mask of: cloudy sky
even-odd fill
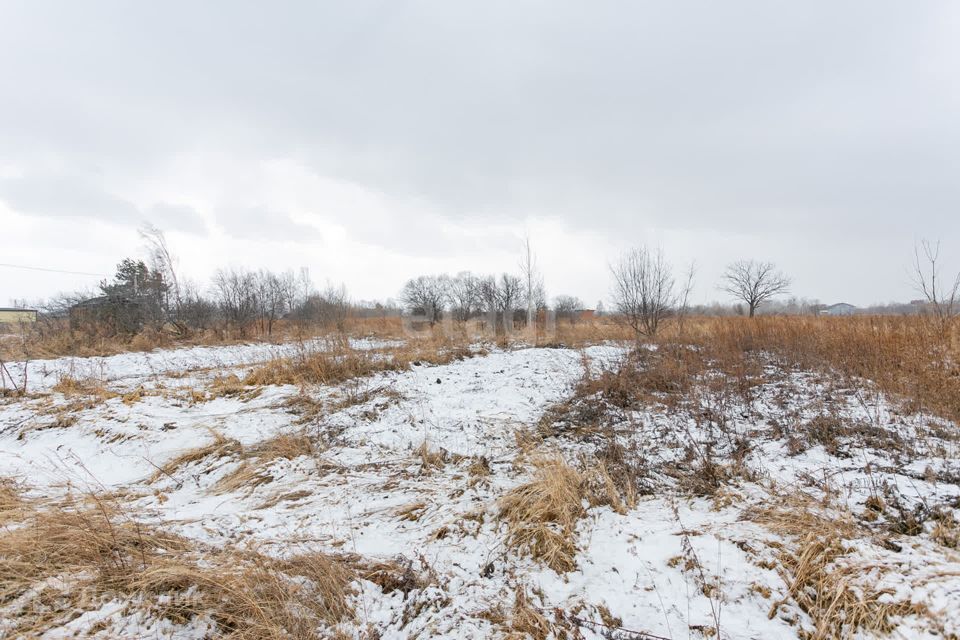
[[[793,277],[795,295],[861,304],[914,297],[906,271],[916,239],[941,238],[952,269],[960,268],[960,2],[525,1],[176,2],[0,1],[0,263],[105,274],[123,257],[142,251],[135,229],[147,220],[164,230],[184,274],[203,284],[217,266],[308,268],[315,281],[345,282],[355,298],[393,297],[409,275],[445,271],[516,271],[522,237],[531,236],[550,294],[574,293],[591,304],[609,293],[608,263],[630,245],[660,245],[673,263],[698,265],[697,301],[723,299],[715,287],[725,263],[742,257],[774,261]],[[0,268],[0,304],[97,284],[97,276]]]

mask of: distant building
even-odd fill
[[[69,317],[71,329],[80,329],[93,328],[110,331],[116,333],[137,333],[143,326],[144,322],[143,305],[138,301],[116,296],[102,296],[83,301],[72,306],[69,311]]]
[[[588,321],[593,319],[596,315],[595,310],[591,309],[579,309],[575,312],[579,321]]]
[[[15,308],[0,307],[0,324],[8,323],[12,324],[21,323],[31,323],[36,322],[38,311],[33,309]]]
[[[821,309],[820,313],[821,315],[836,316],[846,316],[853,315],[859,309],[853,305],[846,303],[837,303]]]

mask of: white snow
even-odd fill
[[[584,353],[595,366],[614,366],[625,352],[620,346],[597,346],[584,350],[530,348],[493,352],[442,366],[415,366],[408,371],[381,374],[337,388],[309,389],[310,398],[329,407],[301,425],[287,403],[301,392],[294,387],[266,387],[258,395],[191,403],[176,394],[149,396],[129,405],[116,398],[74,411],[74,424],[50,427],[50,410],[67,402],[58,394],[0,403],[0,476],[14,477],[49,495],[77,485],[127,490],[131,508],[143,518],[204,542],[248,544],[282,555],[306,548],[386,560],[399,557],[438,576],[431,586],[403,596],[362,580],[356,600],[358,615],[384,638],[442,637],[453,638],[502,637],[503,631],[486,615],[497,607],[509,615],[516,589],[527,590],[535,607],[580,611],[584,638],[602,638],[598,606],[607,608],[625,628],[677,639],[709,634],[718,621],[723,639],[795,637],[810,619],[789,602],[783,614],[767,618],[772,602],[786,594],[783,578],[757,561],[769,542],[785,543],[777,534],[743,517],[746,507],[769,499],[772,488],[796,487],[821,498],[828,489],[855,514],[878,485],[897,487],[906,504],[944,504],[960,495],[958,485],[945,480],[956,466],[957,443],[928,434],[929,424],[956,431],[956,425],[927,416],[901,415],[883,396],[855,397],[806,372],[790,372],[756,389],[751,402],[730,401],[723,409],[734,418],[728,427],[754,444],[748,460],[759,472],[758,481],[733,483],[730,502],[685,496],[658,472],[681,457],[687,437],[704,443],[711,435],[688,413],[652,406],[625,413],[622,426],[653,462],[656,490],[623,515],[605,507],[591,508],[577,530],[577,569],[563,576],[505,547],[504,526],[497,519],[497,499],[530,477],[529,466],[517,461],[516,431],[533,428],[548,407],[567,398],[581,374]],[[960,634],[960,557],[923,536],[903,539],[898,553],[861,540],[854,557],[886,568],[884,580],[924,602],[941,618],[944,633]],[[28,365],[37,390],[51,387],[60,376],[91,366],[115,388],[131,388],[140,380],[200,369],[218,370],[277,356],[284,347],[246,345],[235,347],[181,349],[90,360],[61,359]],[[302,428],[326,446],[314,456],[275,460],[268,469],[273,481],[228,493],[214,492],[214,484],[241,464],[235,457],[208,458],[154,478],[157,468],[185,451],[207,444],[215,432],[249,445]],[[816,445],[800,453],[787,451],[783,439],[769,437],[772,422],[804,421],[823,413],[825,408],[904,438],[916,450],[909,460],[896,461],[888,451],[857,447],[841,458]],[[204,638],[211,621],[195,620],[185,626],[145,619],[122,602],[106,602],[46,637],[66,637],[106,618],[115,632],[133,637]],[[694,553],[707,579],[719,585],[716,597],[705,597],[695,576],[676,560]],[[574,461],[591,446],[561,436],[544,443]],[[444,467],[425,471],[416,450],[426,442],[427,450],[447,452]],[[483,455],[494,471],[486,481],[472,482],[466,467]],[[899,637],[923,637],[931,627],[910,618],[898,629]],[[367,401],[337,409],[346,392],[373,391]],[[401,520],[397,511],[417,506],[418,520]],[[774,593],[765,598],[757,584]]]
[[[332,350],[335,343],[326,338],[314,338],[302,342],[266,343],[260,342],[234,345],[185,347],[173,349],[158,349],[147,352],[131,352],[108,356],[81,357],[75,356],[5,363],[10,376],[22,387],[25,371],[28,392],[47,391],[65,377],[81,380],[91,379],[107,383],[116,388],[129,390],[150,379],[160,379],[170,375],[205,370],[214,370],[253,364],[294,355],[301,350],[314,351]],[[349,338],[349,345],[352,349],[361,350],[379,349],[403,344],[397,341],[366,338]]]

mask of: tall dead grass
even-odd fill
[[[4,525],[7,521],[17,519],[26,503],[21,494],[21,488],[12,479],[6,478],[0,478],[0,526]]]
[[[612,341],[617,342],[626,342],[633,341],[635,337],[633,331],[626,323],[620,322],[611,317],[602,317],[586,320],[582,320],[572,323],[566,319],[558,319],[553,331],[537,335],[537,346],[559,345],[575,348]]]
[[[910,410],[930,412],[960,422],[960,326],[944,333],[940,325],[923,316],[857,316],[837,317],[694,318],[687,321],[681,334],[674,329],[660,337],[660,341],[694,345],[724,371],[733,371],[759,354],[774,356],[783,364],[813,370],[823,370],[872,381],[883,391],[906,402]]]
[[[879,589],[872,584],[886,569],[880,565],[871,565],[858,558],[853,546],[845,542],[867,535],[849,515],[821,514],[822,506],[804,495],[783,496],[778,505],[755,510],[747,516],[765,525],[778,534],[793,539],[791,544],[779,545],[777,569],[786,586],[786,596],[771,605],[769,617],[773,618],[784,604],[791,600],[809,616],[814,628],[812,633],[803,634],[811,640],[843,640],[864,631],[887,635],[897,628],[899,618],[906,616],[926,616],[929,612],[925,605],[896,598],[893,589]]]
[[[92,326],[81,329],[71,329],[66,318],[45,318],[35,323],[20,325],[14,339],[0,341],[0,359],[12,361],[70,356],[106,356],[129,352],[149,351],[160,348],[195,346],[217,346],[243,343],[258,338],[235,330],[215,328],[177,332],[147,328],[135,335],[119,335],[102,327]],[[285,320],[277,322],[272,334],[258,339],[277,343],[326,336],[349,335],[374,337],[384,339],[402,339],[406,336],[400,317],[348,318],[338,331],[319,325],[303,325]]]
[[[119,503],[89,496],[30,510],[16,525],[0,528],[0,600],[15,619],[13,637],[36,637],[76,617],[80,612],[97,610],[106,598],[121,598],[151,614],[180,624],[201,616],[215,621],[218,637],[245,639],[263,638],[312,639],[323,637],[331,626],[354,618],[350,602],[354,572],[340,559],[315,552],[279,560],[253,551],[208,548],[171,533],[141,524],[125,515]]]
[[[570,571],[577,567],[574,559],[577,549],[575,542],[577,521],[585,514],[584,499],[585,478],[582,474],[558,457],[548,457],[535,460],[535,471],[533,479],[508,492],[500,501],[500,517],[508,524],[507,544],[523,553],[528,553],[559,573]]]
[[[904,402],[907,410],[928,412],[960,423],[960,325],[945,333],[941,325],[924,316],[856,316],[852,317],[764,316],[752,318],[730,317],[690,317],[682,324],[670,325],[655,338],[655,349],[641,348],[633,353],[626,366],[585,381],[577,396],[600,393],[610,404],[622,408],[653,399],[662,402],[684,398],[705,371],[720,372],[724,375],[713,382],[744,394],[763,380],[765,366],[772,361],[783,367],[842,376],[855,387],[858,380],[869,380],[881,391]],[[592,324],[592,330],[617,326],[606,324]]]
[[[245,385],[281,385],[285,384],[301,386],[313,384],[335,384],[348,380],[381,372],[404,370],[415,364],[445,364],[474,355],[468,343],[449,339],[438,332],[429,337],[410,340],[400,346],[368,350],[352,349],[346,341],[342,341],[331,349],[318,350],[303,348],[293,356],[274,359],[252,370],[243,381]]]

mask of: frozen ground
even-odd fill
[[[705,395],[689,402],[604,410],[604,419],[641,472],[643,489],[632,507],[590,506],[575,528],[576,568],[561,575],[508,544],[498,504],[506,493],[530,479],[537,456],[561,454],[572,465],[585,464],[601,449],[598,438],[577,432],[574,418],[531,442],[529,433],[545,433],[541,418],[548,409],[569,399],[586,363],[593,368],[616,367],[625,351],[606,345],[583,350],[529,348],[495,352],[441,366],[420,366],[327,388],[271,387],[195,402],[176,391],[83,404],[54,392],[0,403],[0,476],[18,478],[36,495],[58,495],[75,487],[125,493],[128,506],[143,520],[207,543],[257,546],[279,556],[306,548],[404,563],[428,578],[411,590],[387,590],[368,580],[358,580],[356,625],[343,625],[343,634],[385,638],[502,638],[517,630],[517,594],[559,630],[586,638],[713,637],[751,639],[810,636],[815,616],[793,596],[779,557],[802,548],[803,538],[786,526],[775,526],[777,509],[793,508],[825,519],[849,520],[864,535],[843,541],[834,564],[857,568],[849,590],[880,590],[880,599],[915,602],[925,610],[892,618],[893,637],[955,638],[960,632],[960,556],[930,533],[937,522],[921,519],[921,532],[891,533],[898,513],[959,513],[956,425],[927,416],[901,414],[880,395],[839,386],[810,373],[773,370],[745,396]],[[90,362],[67,359],[29,365],[37,389],[52,386],[59,376],[92,367],[108,386],[126,392],[148,376],[160,390],[168,376],[196,385],[206,380],[183,372],[226,369],[276,355],[272,347],[248,346],[124,355]],[[209,620],[174,622],[149,618],[107,600],[47,637],[99,632],[101,637],[204,638],[213,628]],[[234,451],[203,456],[160,472],[172,459],[223,437],[250,451],[279,434],[304,433],[317,445],[312,454],[271,459],[239,486],[226,482],[249,463]],[[724,464],[737,457],[741,470],[710,496],[684,490],[684,475],[699,463],[689,452],[709,449]],[[816,439],[805,428],[826,414],[863,428]],[[874,514],[867,504],[871,496],[884,495],[886,507]],[[0,618],[16,618],[16,604],[0,604]],[[860,629],[860,638],[886,634]]]
[[[262,362],[276,358],[291,356],[302,350],[330,350],[336,345],[327,338],[315,338],[301,342],[289,342],[274,344],[261,342],[221,346],[203,346],[172,349],[158,349],[147,352],[131,352],[101,357],[65,357],[6,363],[7,370],[19,387],[26,376],[28,392],[48,391],[65,377],[80,380],[88,379],[109,384],[114,390],[125,390],[175,374],[180,375],[192,372],[219,370]],[[349,338],[351,349],[364,350],[398,346],[398,341],[363,338]]]

